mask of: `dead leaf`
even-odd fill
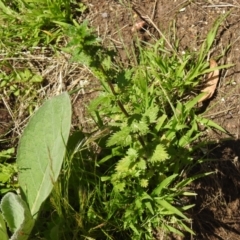
[[[213,95],[216,89],[219,79],[219,70],[217,69],[212,72],[211,72],[207,75],[207,79],[205,85],[205,87],[201,92],[207,93],[197,102],[201,102],[211,98]],[[212,68],[216,68],[218,66],[215,60],[211,59],[210,60],[210,69]]]
[[[131,30],[133,32],[138,31],[144,28],[145,26],[146,28],[146,24],[147,25],[145,21],[141,21],[139,22],[134,24],[134,25]]]

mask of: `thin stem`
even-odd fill
[[[124,107],[120,100],[117,100],[117,103],[121,110],[127,118],[128,116],[129,118],[129,115],[125,108]],[[111,82],[109,81],[107,81],[108,84],[114,96],[116,97],[117,95]]]

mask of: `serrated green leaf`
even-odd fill
[[[138,154],[136,150],[132,148],[129,148],[127,152],[127,154],[130,158],[132,160],[136,160],[138,158]]]
[[[169,157],[168,153],[167,153],[165,148],[162,144],[158,144],[150,160],[152,163],[164,161],[168,159]]]
[[[145,117],[148,117],[150,123],[154,123],[156,121],[158,114],[159,109],[156,105],[155,107],[151,107],[147,109],[147,110],[144,114]]]
[[[10,177],[11,179],[11,174],[10,173],[6,173],[0,172],[0,182],[3,183],[7,183],[5,182],[9,181]]]
[[[90,113],[94,114],[98,111],[99,105],[104,104],[110,105],[111,103],[110,104],[111,98],[112,96],[109,94],[105,92],[105,93],[100,94],[97,98],[93,99],[88,106],[88,109]]]
[[[108,140],[107,142],[107,146],[110,147],[115,145],[122,146],[120,145],[124,146],[128,144],[127,143],[131,140],[130,132],[130,128],[129,127],[125,127],[119,131],[114,133]]]
[[[2,198],[1,205],[1,209],[3,216],[7,223],[9,228],[13,234],[10,240],[27,240],[31,232],[35,222],[27,205],[19,196],[13,193],[9,192]]]
[[[148,179],[141,179],[140,182],[140,186],[144,188],[146,188],[148,185]]]
[[[13,148],[8,148],[10,149],[0,151],[0,162],[3,162],[9,159],[13,156],[15,149]]]
[[[121,182],[121,183],[114,184],[114,190],[118,192],[124,191],[125,189],[126,183],[125,182]]]
[[[129,171],[129,168],[132,162],[129,156],[127,156],[118,161],[117,165],[116,163],[116,168],[115,168],[118,173],[124,173]]]
[[[142,121],[133,121],[131,125],[131,132],[136,133],[141,133],[143,135],[147,134],[149,130],[148,125],[146,122]]]
[[[24,131],[19,144],[17,155],[17,164],[19,171],[19,184],[21,188],[23,197],[27,202],[30,208],[32,214],[35,218],[43,202],[49,195],[59,175],[66,149],[66,146],[70,130],[71,122],[71,104],[69,96],[66,92],[45,102],[32,117]]]
[[[119,73],[118,74],[116,77],[116,81],[118,86],[120,89],[124,89],[127,85],[128,86],[130,78],[131,80],[133,70],[132,69],[128,69],[126,70],[125,70]]]
[[[135,208],[140,209],[142,208],[142,199],[138,198],[135,200]]]
[[[147,167],[146,161],[147,160],[141,159],[137,162],[137,165],[136,165],[138,169],[145,170]]]

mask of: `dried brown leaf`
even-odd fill
[[[211,98],[213,95],[216,89],[219,79],[219,70],[217,69],[215,70],[214,70],[207,75],[207,78],[206,83],[204,88],[201,92],[207,93],[197,102],[201,102]],[[216,68],[218,66],[215,60],[211,59],[210,60],[210,69],[212,68]]]
[[[131,30],[133,32],[139,31],[140,30],[147,26],[146,22],[145,21],[141,21],[139,22],[134,24],[134,25]]]

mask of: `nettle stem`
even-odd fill
[[[105,75],[107,83],[109,86],[113,95],[116,97],[117,97],[117,93],[116,93],[113,85],[111,80],[109,79],[108,75],[102,65],[100,65],[101,70],[104,75]],[[119,107],[123,113],[127,118],[130,117],[130,116],[126,110],[124,106],[120,100],[116,100]],[[143,147],[145,147],[145,143],[142,137],[143,136],[138,135],[138,140],[142,146]]]
[[[117,100],[117,103],[121,110],[127,118],[128,117],[130,116],[128,113],[120,100]],[[109,81],[107,81],[108,84],[114,96],[116,97],[117,95],[113,86],[111,82]]]
[[[124,106],[120,100],[117,100],[117,103],[119,107],[125,116],[128,117],[130,116],[126,110]],[[112,92],[115,97],[117,96],[117,93],[116,93],[114,88],[111,82],[109,81],[107,81],[108,84]],[[139,135],[138,134],[138,139],[140,143],[142,146],[143,147],[145,147],[145,144],[143,138]]]

